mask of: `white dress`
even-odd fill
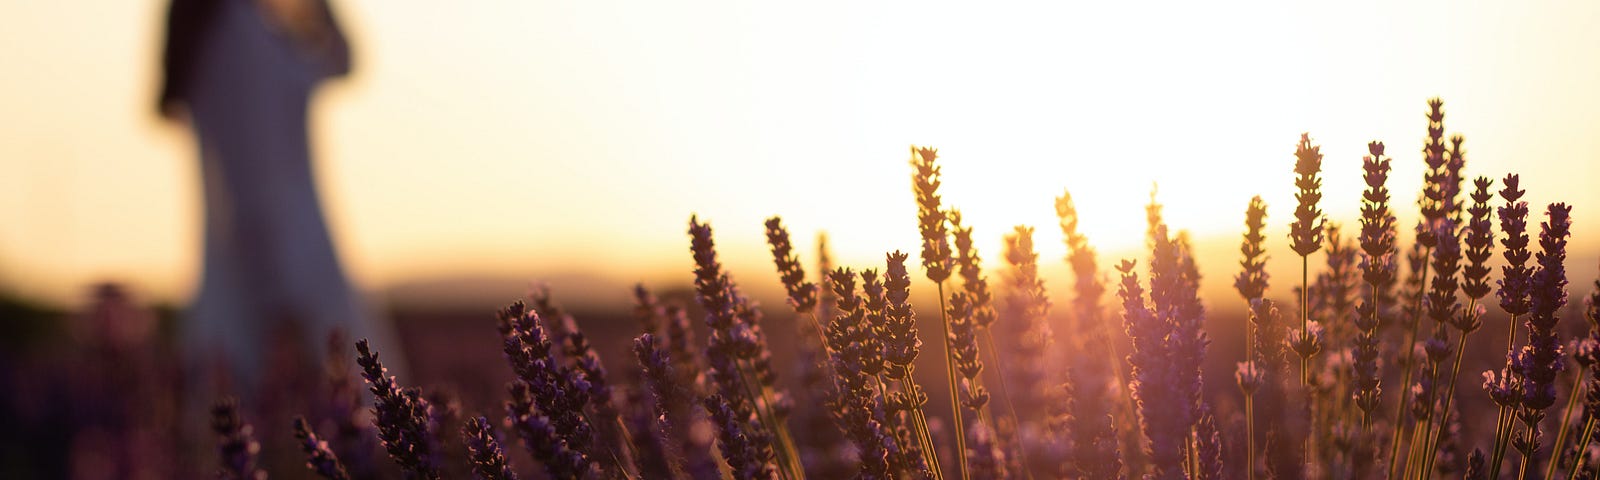
[[[250,389],[259,385],[271,340],[285,332],[301,333],[308,352],[323,353],[328,335],[336,326],[344,329],[352,339],[371,338],[389,363],[398,364],[401,356],[387,325],[372,316],[348,281],[332,245],[316,191],[310,155],[307,118],[308,102],[317,82],[334,72],[270,25],[252,0],[218,0],[221,4],[207,23],[188,78],[187,105],[199,146],[205,205],[204,264],[200,288],[186,318],[184,340],[193,368],[227,373],[234,388]]]

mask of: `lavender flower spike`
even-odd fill
[[[1545,410],[1554,404],[1556,395],[1554,383],[1564,366],[1562,362],[1563,348],[1557,332],[1558,314],[1567,301],[1567,283],[1564,266],[1566,244],[1570,229],[1570,207],[1557,202],[1548,206],[1548,220],[1542,224],[1540,239],[1541,252],[1536,255],[1538,267],[1532,277],[1529,316],[1527,323],[1529,334],[1528,342],[1517,355],[1516,364],[1522,377],[1522,408],[1517,414],[1527,428],[1513,443],[1523,452],[1525,464],[1540,450],[1540,436],[1539,425],[1545,415]]]
[[[310,427],[303,417],[295,417],[293,424],[294,434],[307,458],[307,468],[322,477],[329,480],[346,480],[350,478],[345,468],[327,442],[322,440]]]
[[[254,437],[252,426],[241,419],[237,399],[225,398],[216,403],[212,409],[212,429],[218,436],[218,451],[222,461],[222,467],[218,472],[218,478],[229,480],[263,480],[267,478],[266,472],[259,470],[257,466],[260,445]]]
[[[767,479],[776,478],[776,469],[772,462],[773,451],[761,442],[752,441],[752,435],[759,435],[757,426],[746,418],[742,418],[724,398],[719,395],[714,395],[704,400],[705,406],[718,428],[720,448],[734,478],[740,480]]]
[[[468,420],[463,427],[462,432],[469,455],[469,463],[475,479],[480,480],[518,480],[517,476],[506,461],[492,426],[486,418],[480,416]]]
[[[766,221],[766,234],[777,269],[788,296],[788,301],[797,313],[803,314],[814,311],[817,305],[817,286],[813,283],[805,281],[805,272],[793,250],[788,231],[783,225],[780,217],[774,216]]]
[[[432,480],[440,478],[437,455],[436,424],[432,421],[431,404],[414,388],[400,388],[393,376],[389,376],[379,360],[377,352],[372,352],[366,338],[357,342],[358,363],[374,397],[374,421],[379,431],[380,439],[392,458],[405,470],[418,477]]]

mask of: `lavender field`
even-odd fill
[[[1307,133],[1283,151],[1280,177],[1296,189],[1294,205],[1267,205],[1260,196],[1241,206],[1236,267],[1202,276],[1189,233],[1164,219],[1160,196],[1146,206],[1146,249],[1131,259],[1102,256],[1080,226],[1078,208],[1095,200],[1062,192],[1054,204],[1059,225],[1018,225],[996,246],[981,243],[959,208],[963,198],[946,197],[937,149],[911,148],[907,202],[915,202],[920,246],[910,253],[885,245],[881,263],[836,264],[824,234],[813,251],[798,251],[782,218],[774,215],[763,227],[784,298],[759,304],[726,268],[710,218],[688,215],[685,252],[694,265],[679,288],[614,293],[633,302],[591,312],[564,309],[554,284],[477,312],[419,314],[398,319],[407,368],[388,370],[394,355],[338,331],[309,350],[294,329],[275,333],[261,379],[196,386],[172,343],[172,314],[140,305],[114,284],[101,287],[82,312],[69,315],[7,303],[15,337],[2,370],[8,395],[5,476],[95,478],[411,478],[876,479],[1595,478],[1600,457],[1595,431],[1600,398],[1600,268],[1568,262],[1573,220],[1590,216],[1563,203],[1529,205],[1518,173],[1479,172],[1467,160],[1463,135],[1446,135],[1443,103],[1428,101],[1423,142],[1367,143],[1360,198],[1324,198],[1321,146]],[[1299,276],[1268,275],[1268,258],[1299,260]],[[1422,179],[1390,178],[1398,162],[1422,163]],[[1040,258],[1035,242],[1064,242],[1066,258]],[[1359,204],[1359,218],[1332,218],[1323,211],[1338,203]],[[1233,298],[1203,297],[1202,283],[1231,284]],[[1044,278],[1041,263],[1065,261],[1070,278]],[[1396,198],[1389,189],[1421,180],[1420,198]],[[1273,222],[1288,225],[1288,236],[1265,234]]]
[[[1600,1],[1091,2],[740,2],[324,0],[136,0],[123,2],[0,2],[0,408],[0,480],[334,479],[785,480],[1269,480],[1600,479],[1600,64]]]

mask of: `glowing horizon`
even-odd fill
[[[1157,182],[1168,221],[1209,246],[1238,241],[1246,201],[1259,193],[1270,204],[1269,244],[1278,262],[1288,261],[1281,234],[1289,220],[1294,142],[1307,131],[1324,152],[1324,209],[1336,220],[1354,227],[1366,142],[1384,140],[1396,165],[1390,184],[1397,205],[1409,206],[1420,185],[1425,99],[1444,98],[1447,132],[1466,135],[1467,176],[1520,173],[1534,212],[1552,200],[1575,204],[1573,277],[1590,278],[1600,218],[1600,193],[1586,185],[1600,175],[1600,63],[1575,54],[1600,49],[1600,5],[1389,5],[1377,2],[1325,7],[1279,5],[1057,6],[1052,10],[827,3],[798,8],[730,3],[707,5],[434,3],[335,1],[356,50],[356,75],[323,89],[314,118],[320,191],[346,267],[365,288],[382,288],[422,278],[479,273],[519,277],[581,270],[620,279],[688,280],[686,221],[694,213],[713,223],[725,262],[750,285],[773,279],[760,224],[768,215],[783,215],[809,267],[815,231],[828,230],[840,264],[877,265],[884,250],[917,251],[906,145],[929,145],[940,149],[946,203],[962,209],[989,263],[996,263],[1002,235],[1018,224],[1035,225],[1042,262],[1058,265],[1062,250],[1051,200],[1069,188],[1104,264],[1143,245],[1145,202]],[[158,299],[184,300],[198,275],[200,213],[197,167],[187,133],[157,121],[151,109],[163,1],[101,5],[93,16],[61,3],[0,5],[16,26],[0,32],[0,42],[31,47],[0,50],[0,63],[14,66],[0,86],[0,166],[10,173],[0,203],[0,286],[28,296],[71,301],[89,281],[119,279]],[[1203,263],[1210,290],[1235,273],[1232,256]],[[1401,226],[1417,214],[1402,206]]]

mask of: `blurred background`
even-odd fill
[[[913,144],[940,148],[946,204],[961,208],[990,264],[998,265],[1001,236],[1017,224],[1035,225],[1047,284],[1063,296],[1069,287],[1051,199],[1070,189],[1103,265],[1142,254],[1145,206],[1155,183],[1169,223],[1189,231],[1199,250],[1215,329],[1239,325],[1231,287],[1245,205],[1254,194],[1268,201],[1274,277],[1289,280],[1298,264],[1287,249],[1294,143],[1307,131],[1324,152],[1324,210],[1354,228],[1367,141],[1385,141],[1396,164],[1389,184],[1401,206],[1420,191],[1426,99],[1444,98],[1446,132],[1466,135],[1467,176],[1520,174],[1535,213],[1554,200],[1575,206],[1570,269],[1576,294],[1585,293],[1600,253],[1600,88],[1600,3],[1558,2],[1531,5],[1353,2],[1328,7],[1257,3],[1150,5],[983,6],[826,2],[797,7],[734,2],[684,3],[336,0],[331,3],[351,43],[353,68],[349,76],[323,84],[310,107],[315,183],[341,264],[380,317],[393,321],[419,383],[452,378],[451,353],[475,349],[490,362],[491,313],[537,284],[547,284],[587,328],[620,330],[595,342],[619,360],[628,341],[630,288],[636,281],[672,296],[692,280],[685,224],[692,213],[713,223],[725,265],[785,329],[779,285],[763,240],[762,219],[782,214],[808,267],[815,262],[815,234],[829,232],[837,265],[879,266],[884,252],[919,250],[906,147]],[[198,153],[186,125],[164,121],[156,113],[166,2],[0,2],[0,283],[6,362],[15,366],[74,350],[73,325],[110,301],[148,320],[148,336],[172,335],[200,283],[203,209]],[[1402,227],[1415,223],[1415,208],[1399,208]]]

